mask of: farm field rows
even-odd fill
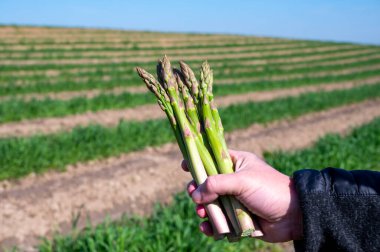
[[[184,193],[177,194],[173,202],[168,206],[157,207],[153,210],[152,217],[146,218],[136,218],[125,216],[118,222],[107,222],[95,228],[89,226],[80,234],[75,232],[68,236],[56,236],[53,241],[46,241],[40,245],[41,251],[49,251],[53,248],[60,250],[83,251],[89,249],[95,251],[123,251],[127,249],[131,251],[199,251],[206,249],[208,251],[248,251],[264,249],[274,250],[278,248],[273,245],[268,245],[258,241],[246,240],[235,244],[231,244],[225,241],[216,243],[200,234],[197,229],[198,223],[198,218],[192,208],[192,202]],[[369,123],[354,130],[344,137],[338,134],[331,134],[322,138],[311,147],[301,150],[290,152],[283,152],[265,153],[264,157],[272,166],[289,175],[296,171],[295,167],[324,167],[331,166],[349,169],[355,169],[359,167],[363,169],[380,170],[380,158],[378,154],[380,150],[380,117]],[[177,230],[181,230],[184,234],[178,234]]]
[[[215,73],[215,89],[230,147],[254,152],[264,156],[277,167],[288,174],[303,167],[300,161],[307,155],[311,156],[306,166],[318,168],[335,165],[351,169],[358,158],[343,162],[353,151],[349,140],[369,136],[357,142],[379,154],[378,119],[360,129],[380,115],[380,47],[355,44],[223,35],[179,34],[108,30],[0,26],[0,196],[2,227],[0,231],[0,246],[16,245],[24,249],[39,243],[38,236],[47,236],[49,241],[57,228],[65,235],[70,231],[73,214],[81,213],[77,228],[85,227],[87,215],[94,225],[102,223],[107,215],[118,224],[101,225],[96,231],[87,230],[76,239],[63,236],[55,240],[63,250],[83,249],[78,243],[85,244],[87,250],[113,239],[121,246],[133,247],[138,251],[150,228],[157,228],[164,233],[151,236],[152,246],[145,251],[164,251],[163,243],[172,244],[175,250],[187,250],[186,240],[190,234],[202,241],[199,245],[213,251],[241,246],[242,250],[255,248],[268,249],[264,243],[250,241],[230,247],[225,243],[214,244],[193,231],[196,223],[190,201],[180,193],[174,200],[182,209],[175,218],[182,219],[188,215],[188,222],[163,223],[158,227],[155,219],[173,213],[174,203],[166,207],[173,195],[182,191],[189,177],[181,172],[179,167],[180,157],[168,124],[134,71],[134,67],[141,66],[153,71],[156,59],[166,53],[173,61],[184,60],[197,70],[202,60],[208,60]],[[166,204],[154,212],[151,220],[120,218],[122,214],[151,215],[153,205],[158,202]],[[190,231],[176,236],[176,240],[168,241],[165,232],[173,232],[177,225],[188,225]],[[321,160],[323,146],[340,146],[342,153],[337,155],[337,149],[331,149],[330,159]],[[305,150],[326,133],[348,134],[347,138],[331,137],[324,138],[314,147]],[[380,170],[370,152],[363,168]],[[134,223],[141,226],[134,231],[127,228]],[[40,250],[51,251],[46,241]],[[143,185],[143,181],[151,185],[148,191]],[[351,134],[353,127],[360,127]],[[282,247],[268,247],[275,250]]]

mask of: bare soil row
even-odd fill
[[[312,48],[284,50],[264,52],[238,53],[230,53],[218,55],[219,54],[201,55],[189,55],[185,57],[179,55],[171,56],[171,60],[202,60],[206,59],[211,60],[225,59],[244,58],[250,58],[266,56],[285,56],[297,53],[327,52],[342,49],[356,48],[356,45],[340,45],[338,46],[334,45],[332,46],[328,46]],[[77,65],[84,64],[99,64],[112,63],[131,62],[142,63],[147,62],[151,62],[156,60],[156,58],[151,56],[149,57],[134,57],[110,58],[88,59],[85,58],[81,59],[65,59],[59,60],[55,59],[51,60],[50,59],[32,60],[2,60],[1,64],[5,66],[13,66],[36,65],[59,64],[73,64]]]
[[[19,95],[0,96],[0,101],[12,99],[22,99],[26,101],[34,99],[39,100],[47,99],[48,98],[58,100],[67,100],[78,97],[82,97],[91,98],[96,96],[100,94],[114,94],[116,95],[125,92],[130,92],[135,93],[146,92],[145,88],[139,87],[141,88],[121,87],[117,87],[109,90],[95,89],[80,91],[68,91],[58,92],[38,93],[34,93]],[[293,70],[307,67],[311,67],[337,65],[342,65],[346,64],[363,62],[374,59],[380,59],[380,55],[375,54],[375,55],[361,57],[348,59],[339,60],[324,62],[320,62],[300,64],[287,66],[287,65],[277,67],[280,70]],[[237,73],[258,72],[262,72],[265,68],[255,67],[254,69],[248,68],[236,69],[232,71],[228,71],[228,69],[223,70],[223,74]],[[97,69],[84,69],[87,71],[81,71],[81,73],[86,72],[93,72]],[[50,75],[59,76],[59,70],[54,72],[50,73]],[[25,72],[23,77],[34,72]],[[214,74],[217,75],[219,71],[214,69]]]
[[[304,65],[308,65],[314,61],[322,60],[339,57],[347,57],[354,56],[358,55],[358,59],[360,59],[359,55],[371,53],[376,53],[379,49],[365,49],[361,50],[339,52],[323,55],[299,56],[290,56],[285,58],[269,59],[245,59],[238,62],[239,65],[248,66],[255,66],[266,65],[274,63],[292,63],[305,62]],[[73,68],[62,70],[57,69],[53,69],[35,70],[37,69],[30,70],[26,70],[8,71],[3,73],[4,75],[21,76],[32,76],[36,74],[44,74],[50,78],[56,77],[60,75],[64,72],[75,73],[85,73],[90,72],[101,71],[106,72],[110,70],[110,67],[99,67],[95,65],[90,67],[77,68],[74,65]],[[213,62],[212,65],[214,67],[218,67],[223,66],[223,62]],[[113,69],[125,69],[125,67],[117,66],[113,66],[112,70]],[[313,63],[318,64],[318,61]]]
[[[228,37],[221,39],[216,39],[207,41],[203,40],[200,41],[195,39],[185,39],[182,41],[172,41],[160,38],[141,41],[130,41],[128,37],[122,38],[109,38],[94,40],[90,38],[83,38],[75,40],[62,39],[60,40],[54,40],[54,43],[44,44],[44,40],[50,41],[52,38],[45,38],[39,43],[32,40],[27,43],[20,44],[20,41],[16,39],[0,40],[3,43],[0,48],[4,50],[23,51],[33,50],[37,51],[42,50],[61,50],[84,49],[98,49],[106,47],[117,48],[133,49],[137,48],[142,49],[148,49],[154,47],[183,47],[196,45],[201,46],[219,45],[230,44],[243,45],[249,43],[276,43],[274,44],[285,42],[290,40],[280,39],[249,37],[239,37],[241,38]]]
[[[120,120],[128,120],[141,121],[151,119],[155,119],[164,118],[165,115],[159,109],[157,105],[154,104],[150,105],[145,105],[134,108],[123,109],[119,110],[104,110],[97,112],[87,112],[87,113],[56,118],[47,118],[43,119],[27,120],[19,122],[0,124],[0,137],[21,136],[27,136],[35,134],[47,134],[62,131],[68,131],[78,126],[86,126],[90,124],[98,124],[106,126],[114,126],[118,124]],[[220,107],[228,106],[232,104],[241,103],[252,101],[267,101],[283,97],[294,96],[309,92],[338,90],[343,89],[349,89],[355,86],[377,84],[380,80],[379,76],[357,81],[350,81],[328,84],[321,83],[317,85],[292,88],[280,89],[243,94],[219,97],[215,100]]]
[[[0,244],[6,246],[18,244],[23,244],[22,248],[26,249],[37,242],[37,237],[41,236],[50,235],[56,230],[67,232],[71,227],[71,221],[76,214],[82,214],[78,227],[84,227],[87,217],[95,224],[102,222],[107,215],[114,219],[121,217],[121,213],[136,214],[149,214],[155,202],[168,202],[174,193],[184,190],[186,184],[190,179],[189,175],[182,172],[179,166],[181,157],[176,144],[168,144],[156,148],[148,148],[141,151],[127,154],[99,161],[95,161],[68,167],[66,172],[51,172],[38,176],[31,176],[18,181],[4,181],[0,183],[0,219],[2,220],[0,232]],[[253,125],[247,129],[235,131],[227,135],[228,143],[230,148],[248,151],[261,155],[263,151],[284,150],[291,150],[306,147],[327,133],[345,133],[353,127],[369,122],[374,118],[380,116],[380,101],[376,100],[342,107],[303,116],[291,121],[281,121],[269,124],[266,128],[262,125]]]
[[[209,48],[192,48],[184,49],[170,48],[159,50],[150,50],[149,48],[142,50],[133,50],[127,51],[123,46],[120,51],[109,51],[105,50],[101,51],[91,51],[91,50],[80,52],[64,51],[66,52],[16,52],[6,53],[2,54],[0,51],[0,60],[7,59],[13,59],[17,60],[18,59],[26,56],[30,59],[37,59],[45,57],[61,57],[68,58],[73,57],[77,58],[84,57],[82,58],[91,57],[140,57],[155,56],[163,54],[174,55],[181,55],[207,53],[214,54],[218,53],[233,52],[239,52],[249,50],[265,50],[293,48],[297,46],[304,47],[308,45],[308,43],[300,43],[296,44],[284,44],[264,45],[256,46],[258,45],[246,46],[223,47]]]
[[[268,76],[240,77],[224,78],[220,80],[215,78],[215,85],[224,85],[246,83],[258,81],[274,81],[289,80],[303,78],[309,78],[329,76],[337,76],[344,75],[366,71],[372,70],[376,70],[380,69],[380,64],[371,64],[373,65],[348,67],[340,70],[334,70],[312,71],[305,73],[290,73],[285,75],[283,74],[275,74]],[[37,84],[39,83],[36,81],[31,81],[23,79],[19,79],[11,83],[15,86],[25,86]],[[91,81],[91,77],[85,76],[83,77],[74,77],[71,81],[71,83],[88,83]],[[101,78],[101,82],[105,83],[113,81],[113,79],[111,75],[104,74]],[[129,74],[116,76],[126,81],[127,81],[134,77]],[[49,84],[54,85],[57,83],[62,83],[62,80],[59,79],[49,78]],[[245,69],[245,71],[241,71],[237,73],[250,72],[255,72],[251,69]],[[216,70],[214,75],[218,75],[221,71]],[[223,71],[223,74],[228,74],[228,72]],[[255,71],[259,73],[261,71]]]

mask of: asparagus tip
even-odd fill
[[[176,81],[172,71],[171,64],[169,59],[165,54],[161,61],[161,78],[163,79],[167,86],[169,88],[173,87],[176,88]]]

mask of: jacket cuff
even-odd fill
[[[298,171],[293,174],[296,190],[298,194],[301,209],[303,217],[303,239],[299,241],[294,241],[295,251],[380,251],[380,234],[378,230],[380,227],[380,198],[377,192],[379,185],[379,180],[369,179],[373,176],[372,172],[362,172],[359,175],[345,170],[333,168],[327,168],[321,171],[307,169]],[[371,186],[364,186],[366,182]],[[377,173],[377,178],[380,173]]]

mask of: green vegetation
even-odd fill
[[[47,77],[40,82],[31,78],[33,84],[27,85],[17,85],[19,77],[14,76],[3,77],[6,78],[6,82],[0,85],[0,95],[26,94],[32,92],[37,93],[67,91],[72,90],[87,90],[95,88],[104,89],[109,89],[122,86],[134,86],[139,85],[137,79],[127,74],[121,74],[114,72],[105,74],[111,78],[108,80],[103,80],[104,73],[100,71],[87,76],[88,73],[82,76],[86,79],[81,82],[76,81],[77,76],[63,76],[58,78],[56,83],[45,82]],[[273,75],[285,72],[283,71],[273,70],[273,67],[268,67],[262,71],[264,72],[255,72],[242,74],[242,73],[232,75],[230,74],[220,75],[218,79],[225,77],[230,78],[244,75],[244,77],[255,76],[260,76],[264,77],[268,75]],[[307,70],[293,70],[292,73],[301,73],[313,70],[318,70],[318,66]],[[133,71],[133,66],[130,64],[130,69],[125,72]],[[363,67],[366,63],[359,62],[357,65],[363,64]],[[75,80],[75,82],[70,82],[70,80]],[[323,67],[319,67],[319,69],[324,69]],[[342,67],[337,66],[340,70]],[[377,61],[373,59],[372,62]]]
[[[125,216],[120,220],[116,222],[107,221],[103,224],[96,227],[89,226],[82,231],[74,230],[71,235],[66,236],[57,234],[52,241],[46,239],[38,246],[41,252],[65,251],[80,252],[78,251],[117,252],[121,252],[125,251],[132,252],[137,252],[142,251],[147,252],[206,251],[215,252],[224,251],[228,252],[239,251],[255,251],[259,250],[268,251],[282,251],[277,245],[268,245],[261,241],[253,239],[245,239],[237,243],[229,243],[225,240],[216,242],[212,239],[201,234],[198,227],[200,220],[196,215],[194,209],[194,205],[191,200],[184,192],[175,196],[173,202],[168,206],[156,206],[151,217],[147,218]]]
[[[3,156],[0,160],[0,179],[17,178],[33,172],[39,173],[51,169],[63,169],[66,165],[84,161],[112,156],[141,149],[147,146],[156,146],[174,140],[170,127],[166,120],[156,120],[141,122],[121,122],[117,127],[107,128],[97,125],[76,128],[70,132],[66,132],[50,135],[43,135],[24,138],[8,138],[0,140],[0,152]],[[281,119],[296,117],[307,113],[324,110],[330,108],[378,97],[380,96],[380,90],[379,85],[358,87],[348,90],[304,94],[297,97],[292,97],[265,102],[255,103],[237,104],[220,110],[224,126],[226,131],[247,127],[253,123],[265,123]]]
[[[21,99],[13,99],[0,103],[0,123],[4,122],[17,121],[24,119],[30,119],[52,117],[83,113],[89,111],[97,111],[107,109],[111,109],[130,108],[149,103],[154,103],[154,99],[149,95],[145,93],[133,94],[126,92],[118,95],[108,94],[101,94],[93,98],[88,99],[84,97],[79,97],[68,100],[56,100],[48,98],[43,100],[38,100],[24,101]]]
[[[207,45],[207,47],[197,46],[180,46],[156,47],[140,49],[124,47],[126,48],[115,47],[93,48],[75,48],[68,50],[64,48],[37,50],[32,49],[20,51],[13,50],[1,51],[1,58],[5,58],[14,60],[39,59],[44,59],[48,60],[53,59],[64,59],[99,58],[109,58],[113,56],[100,55],[86,56],[85,57],[80,53],[87,52],[118,52],[122,53],[128,51],[136,52],[135,54],[131,54],[130,57],[136,57],[141,56],[141,51],[154,51],[157,53],[149,56],[155,57],[159,57],[162,53],[164,51],[170,52],[170,50],[183,50],[183,52],[177,52],[170,54],[179,56],[184,55],[195,55],[191,52],[186,52],[186,50],[193,49],[199,49],[203,48],[206,49],[243,47],[242,51],[238,52],[261,52],[305,48],[326,47],[337,46],[340,44],[331,44],[319,42],[315,42],[301,43],[297,41],[290,41],[290,42],[270,44],[262,43],[233,44],[221,45]],[[208,55],[217,54],[224,54],[231,53],[231,51],[226,50],[216,53],[211,51],[209,52],[204,52],[198,55],[206,54]],[[275,47],[269,49],[265,48],[261,49],[261,45],[265,47],[269,45]],[[282,47],[284,45],[290,45],[286,48]],[[275,48],[276,45],[280,45],[280,47]],[[351,45],[355,48],[358,45]],[[15,51],[19,54],[14,55]],[[38,51],[37,55],[33,54]],[[69,51],[71,55],[67,55]]]
[[[236,69],[249,69],[255,72],[259,72],[261,68],[265,68],[261,71],[268,69],[276,70],[282,67],[295,67],[307,64],[311,66],[327,62],[331,63],[342,60],[357,60],[361,61],[363,58],[374,59],[380,52],[365,52],[361,53],[358,50],[358,54],[352,55],[333,55],[329,57],[325,57],[320,59],[315,59],[304,62],[305,61],[297,62],[271,62],[271,64],[264,63],[260,63],[253,65],[244,65],[244,62],[251,59],[241,60],[243,61],[238,64],[229,65],[228,61],[222,60],[213,68],[222,72],[222,70],[234,71]],[[65,69],[59,70],[59,75],[55,76],[49,76],[49,80],[52,79],[58,82],[64,79],[68,82],[72,77],[95,77],[95,75],[107,74],[112,76],[119,75],[127,75],[134,76],[133,66],[121,64],[119,66],[99,64],[101,65],[94,65],[75,70],[77,69]],[[0,78],[2,84],[13,82],[17,82],[19,80],[30,82],[46,82],[47,77],[45,71],[53,70],[55,69],[39,70],[36,69],[35,71],[31,70],[26,71],[27,76],[17,75],[13,72],[3,72]],[[154,69],[150,67],[149,71],[154,71]],[[337,63],[338,66],[340,63]]]
[[[89,111],[97,111],[105,109],[118,109],[132,107],[155,102],[150,95],[145,93],[133,94],[126,92],[118,95],[112,94],[102,94],[92,98],[77,97],[69,100],[56,100],[48,98],[43,100],[37,100],[25,101],[22,99],[11,99],[0,102],[0,123],[5,122],[18,121],[24,119],[28,119],[54,117],[83,113]],[[260,80],[255,82],[223,85],[215,85],[214,90],[215,95],[220,96],[265,90],[271,90],[281,88],[286,88],[313,85],[320,85],[343,81],[361,80],[370,77],[380,75],[380,70],[371,70],[348,74],[333,76],[325,76],[309,78],[295,78],[283,81],[276,81]],[[56,87],[53,84],[49,87]]]
[[[266,160],[278,169],[290,175],[296,170],[305,168],[320,169],[327,167],[335,167],[353,170],[351,169],[373,170],[380,171],[380,117],[372,122],[355,130],[347,136],[343,137],[337,134],[329,134],[320,139],[313,147],[292,152],[283,152],[265,153]]]
[[[90,225],[82,231],[75,230],[69,235],[56,235],[53,240],[45,239],[39,246],[40,252],[61,251],[179,251],[247,251],[258,250],[281,251],[281,248],[252,239],[245,239],[238,243],[228,243],[224,241],[214,242],[211,238],[207,238],[198,231],[199,218],[195,214],[193,204],[188,196],[183,193],[174,196],[174,201],[168,206],[156,206],[151,217],[147,218],[125,216],[120,220],[116,222],[107,221],[103,224],[96,227]],[[338,135],[329,135],[319,140],[314,146],[307,149],[289,153],[283,152],[265,153],[266,160],[281,171],[289,175],[295,171],[306,167],[313,168],[324,168],[329,166],[342,167],[349,169],[367,169],[380,170],[380,117],[372,122],[355,130],[346,137],[342,137]]]
[[[294,57],[304,57],[316,55],[326,55],[334,53],[350,52],[366,50],[370,49],[371,50],[378,51],[379,48],[374,46],[352,46],[348,47],[346,46],[343,48],[338,48],[338,49],[319,52],[320,51],[304,52],[298,52],[296,49],[295,51],[285,55],[273,55],[269,53],[261,56],[255,57],[253,59],[274,59]],[[70,68],[81,69],[81,68],[94,66],[94,64],[53,64],[48,62],[43,64],[23,65],[11,64],[13,65],[4,65],[0,67],[0,70],[5,72],[7,71],[28,70],[33,70],[56,69],[66,69]],[[108,65],[119,66],[120,64],[127,65],[133,67],[139,62],[129,62],[111,63],[107,62],[109,63],[96,64],[97,66],[104,65]],[[233,65],[247,59],[247,57],[235,57],[237,58],[228,59],[229,64]],[[198,64],[202,62],[202,59],[198,59],[194,60],[186,60],[191,64]],[[207,61],[211,62],[219,62],[224,59],[212,59]],[[142,63],[138,64],[148,69],[149,69],[149,63],[140,64]],[[253,58],[248,57],[249,61]]]
[[[358,62],[346,63],[339,63],[326,66],[315,65],[315,66],[308,65],[301,67],[297,67],[293,69],[283,69],[282,66],[290,66],[294,64],[273,65],[262,67],[242,65],[215,67],[214,71],[217,76],[216,80],[222,80],[228,78],[235,78],[237,79],[243,77],[267,77],[275,75],[278,76],[286,76],[290,74],[305,74],[321,72],[332,72],[340,70],[370,66],[380,63],[380,57],[367,59],[369,60],[359,61],[358,56]],[[18,86],[39,85],[39,86],[48,85],[64,85],[67,83],[82,83],[97,82],[107,84],[111,82],[128,82],[129,87],[138,85],[138,79],[134,74],[132,75],[131,69],[123,68],[115,68],[108,71],[97,71],[89,72],[89,71],[70,74],[63,74],[56,77],[47,78],[45,74],[37,76],[4,76],[0,77],[0,85],[7,86],[8,83],[18,83]],[[376,54],[371,53],[371,57],[380,56],[380,51]],[[105,74],[109,79],[104,79]]]

